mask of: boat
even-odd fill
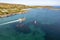
[[[26,19],[27,18],[22,18],[18,19],[20,23],[24,22]]]

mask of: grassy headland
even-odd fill
[[[4,3],[0,3],[0,17],[5,17],[17,14],[22,14],[28,11],[29,10],[25,10],[25,9],[32,8],[51,8],[51,6],[29,6],[21,4],[14,4]]]

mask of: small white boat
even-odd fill
[[[27,18],[22,18],[18,19],[20,23],[24,22],[26,19]]]
[[[34,23],[36,24],[37,22],[35,19]]]

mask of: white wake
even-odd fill
[[[12,21],[0,24],[1,25],[5,25],[11,23],[18,22],[20,20],[16,20]]]

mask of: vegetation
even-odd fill
[[[49,6],[30,6],[19,4],[12,4],[4,3],[0,3],[0,17],[4,17],[12,15],[19,13],[22,14],[20,13],[24,13],[28,10],[24,10],[22,9],[34,8],[52,8]]]

